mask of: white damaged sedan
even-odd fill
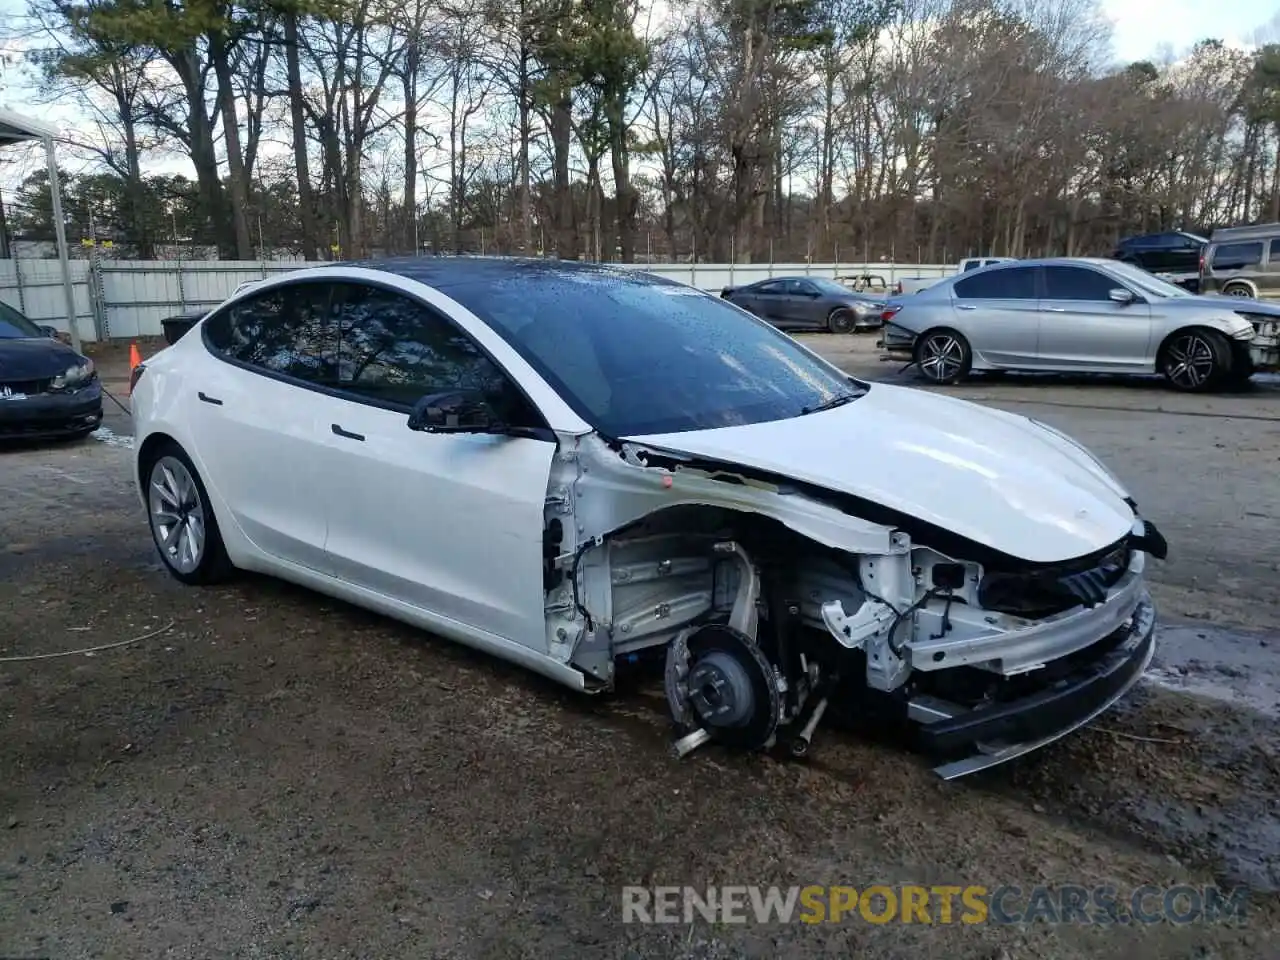
[[[647,655],[665,657],[665,688],[682,755],[704,742],[803,754],[824,712],[855,707],[905,721],[948,779],[1005,761],[1058,738],[1117,702],[1141,676],[1153,653],[1154,610],[1143,580],[1148,555],[1164,558],[1167,545],[1112,474],[1071,438],[1026,418],[923,392],[855,380],[764,322],[713,295],[643,273],[569,263],[475,258],[413,259],[306,268],[241,289],[184,337],[133,371],[136,479],[160,556],[177,579],[210,584],[240,569],[273,574],[493,653],[589,694],[612,689],[619,662]]]

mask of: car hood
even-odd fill
[[[1178,299],[1180,303],[1190,301],[1203,306],[1211,306],[1215,308],[1229,310],[1233,312],[1240,311],[1262,315],[1280,317],[1280,304],[1249,298],[1234,297],[1217,294],[1210,294]]]
[[[30,380],[52,378],[83,362],[82,358],[71,348],[51,338],[30,338],[26,339],[0,339],[0,381]]]
[[[700,431],[623,438],[644,447],[766,471],[856,497],[912,517],[1011,556],[1042,564],[1082,557],[1111,545],[1133,530],[1135,515],[1119,483],[1082,447],[1024,417],[920,390],[876,384],[862,398],[831,410],[785,420]]]

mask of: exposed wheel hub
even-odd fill
[[[712,739],[733,746],[749,749],[763,748],[772,742],[780,719],[780,696],[776,672],[752,638],[726,625],[711,624],[673,642],[668,649],[665,690],[673,717],[682,728],[703,728]]]
[[[698,717],[706,724],[719,727],[739,727],[749,721],[755,708],[755,699],[752,689],[751,678],[742,662],[726,652],[716,650],[699,659],[690,670],[688,679],[689,699]]]

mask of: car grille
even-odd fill
[[[1127,541],[1122,541],[1105,552],[1080,561],[1026,573],[994,571],[985,575],[979,587],[979,602],[985,609],[1028,618],[1042,618],[1079,606],[1092,607],[1104,602],[1108,592],[1124,575],[1130,563],[1132,550]]]
[[[49,378],[33,380],[0,380],[0,398],[7,393],[32,395],[48,392],[51,382]]]

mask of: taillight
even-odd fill
[[[137,383],[145,371],[145,364],[139,363],[131,369],[129,381],[129,393],[132,394]]]
[[[884,323],[890,322],[894,316],[902,310],[901,306],[891,305],[882,309],[880,316],[881,321]]]

